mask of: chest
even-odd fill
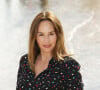
[[[35,78],[41,73],[47,69],[48,68],[48,64],[42,63],[40,62],[39,64],[39,62],[35,64]]]
[[[54,88],[57,88],[58,86],[61,86],[61,83],[63,79],[62,79],[62,76],[60,72],[60,68],[57,67],[51,67],[51,68],[49,68],[48,70],[46,70],[46,73],[45,70],[46,68],[42,69],[40,68],[38,69],[38,67],[37,67],[37,70],[39,70],[40,69],[40,71],[36,71],[37,72],[37,76],[35,76],[35,79],[37,77],[36,82],[38,85],[40,85],[41,88],[46,88],[46,87],[51,88],[52,86],[54,86]],[[43,87],[41,87],[42,85]],[[39,76],[38,75],[39,75]],[[40,84],[41,84],[41,85]],[[52,90],[52,89],[51,90]],[[58,89],[57,89],[58,90]]]

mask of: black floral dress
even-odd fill
[[[48,65],[48,68],[43,71],[35,78],[35,73],[31,70],[29,65],[28,62],[28,54],[24,54],[26,55],[23,55],[20,59],[18,71],[17,78],[16,86],[16,90],[83,90],[84,84],[82,80],[82,77],[80,71],[79,73],[80,65],[76,60],[69,56],[65,56],[64,58],[64,62],[63,60],[59,61],[55,60],[56,59],[51,58]]]

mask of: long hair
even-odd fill
[[[49,20],[53,25],[55,32],[57,36],[57,39],[55,47],[53,50],[53,54],[52,54],[54,59],[59,60],[57,61],[61,60],[65,60],[62,58],[65,56],[69,56],[73,54],[68,54],[65,47],[65,43],[63,42],[65,42],[63,30],[62,26],[60,22],[56,16],[50,11],[45,11],[41,12],[36,16],[32,22],[30,29],[29,36],[29,47],[28,56],[28,60],[30,67],[34,73],[35,69],[35,66],[34,68],[36,58],[38,55],[39,53],[40,55],[40,49],[37,43],[36,38],[38,27],[40,22],[44,20]]]

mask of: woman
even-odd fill
[[[68,54],[65,48],[64,43],[64,35],[61,23],[60,22],[56,16],[51,12],[50,11],[46,11],[38,14],[33,21],[31,25],[29,36],[29,50],[28,54],[23,55],[20,60],[18,72],[16,90],[83,90],[83,87],[84,85],[82,81],[82,77],[80,71],[79,73],[80,65],[74,58],[72,58],[70,54]]]

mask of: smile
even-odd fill
[[[48,48],[52,45],[42,45],[46,48]]]

